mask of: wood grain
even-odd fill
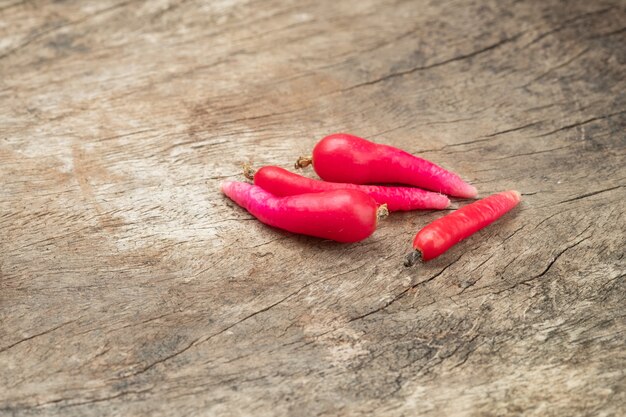
[[[622,415],[626,413],[625,295],[626,5],[621,0],[349,1],[74,1],[8,0],[0,4],[0,416],[221,415],[385,416]],[[240,178],[240,163],[291,165],[298,155],[308,153],[319,137],[341,130],[407,149],[455,171],[478,187],[482,195],[516,187],[525,195],[520,208],[436,260],[410,270],[401,265],[415,231],[442,213],[422,212],[394,214],[366,241],[349,246],[285,233],[260,224],[217,192],[221,180]]]

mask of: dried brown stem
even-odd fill
[[[420,251],[415,250],[411,252],[406,256],[406,258],[404,264],[405,267],[410,267],[421,260],[422,256]]]
[[[254,179],[254,175],[256,171],[252,168],[251,164],[247,163],[242,164],[243,174],[247,179],[252,180]]]
[[[313,161],[311,156],[300,156],[296,162],[295,165],[295,169],[305,168],[306,167],[312,164]]]

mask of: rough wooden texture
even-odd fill
[[[222,415],[425,416],[568,415],[617,416],[626,413],[625,291],[626,5],[623,1],[259,1],[9,1],[0,4],[0,416]],[[514,187],[524,193],[524,203],[511,214],[433,262],[408,270],[401,264],[416,230],[442,213],[418,212],[391,215],[371,239],[346,246],[285,233],[263,226],[217,192],[220,180],[239,178],[241,161],[288,166],[325,134],[342,130],[408,149],[455,171],[478,187],[482,195]]]

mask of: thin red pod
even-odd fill
[[[405,265],[410,266],[419,258],[425,261],[435,258],[448,250],[452,246],[492,223],[516,206],[522,200],[519,191],[510,190],[493,195],[465,206],[432,222],[419,231],[414,238],[413,245],[414,251],[408,255]]]
[[[265,166],[255,172],[249,167],[245,165],[244,170],[247,177],[254,180],[255,184],[275,195],[284,196],[344,189],[359,190],[369,195],[379,204],[387,204],[389,211],[404,211],[420,209],[446,209],[450,203],[449,199],[444,195],[411,187],[392,187],[326,182],[304,177],[276,166]]]
[[[367,238],[375,231],[379,214],[387,210],[383,207],[379,208],[374,200],[366,194],[357,190],[339,190],[316,193],[310,193],[284,197],[276,196],[258,186],[243,182],[228,181],[222,184],[221,188],[222,192],[265,224],[296,233],[344,242],[356,242]]]
[[[360,184],[375,184],[384,183],[405,184],[419,187],[457,197],[472,198],[476,196],[477,192],[475,188],[462,180],[459,176],[429,161],[415,156],[395,147],[374,143],[359,137],[342,133],[337,133],[326,137],[316,144],[312,154],[312,158],[300,158],[296,164],[299,168],[312,163],[317,174],[325,181]]]

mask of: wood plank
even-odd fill
[[[153,1],[10,1],[0,2],[0,404],[0,415],[327,415],[621,415],[625,412],[624,353],[626,118],[626,7],[622,1],[390,1]],[[513,187],[523,192],[524,202],[510,215],[431,262],[409,270],[401,264],[415,232],[441,212],[393,213],[372,237],[358,244],[344,245],[285,233],[262,225],[219,193],[220,181],[240,178],[240,163],[290,165],[327,133],[346,131],[419,154],[461,174],[485,195]]]

